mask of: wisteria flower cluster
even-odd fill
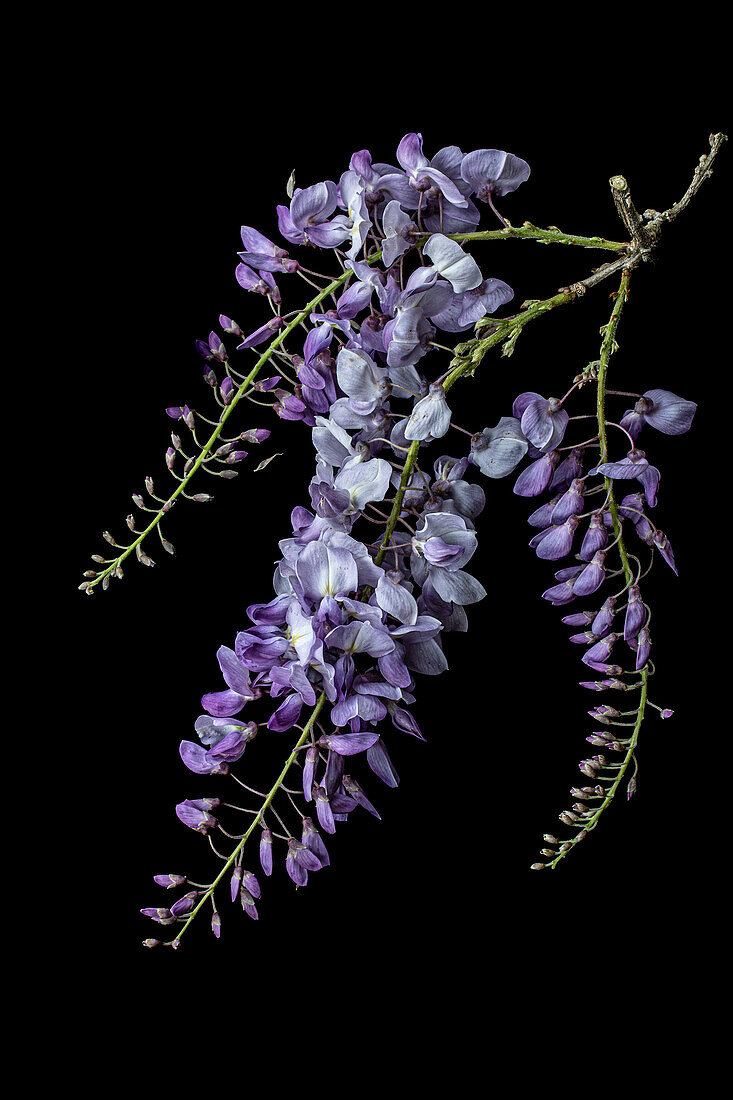
[[[212,845],[222,864],[211,883],[188,890],[172,903],[141,910],[160,926],[172,926],[174,948],[201,908],[210,905],[213,933],[220,936],[219,887],[256,920],[262,879],[281,867],[299,888],[329,862],[328,837],[355,812],[379,816],[373,785],[400,782],[389,752],[392,736],[424,737],[410,710],[423,679],[445,671],[444,635],[469,629],[469,608],[488,594],[470,570],[488,486],[523,466],[513,492],[542,501],[528,520],[537,531],[530,544],[538,557],[560,566],[543,598],[562,609],[593,679],[583,683],[590,691],[638,692],[636,707],[597,706],[589,712],[597,728],[587,740],[602,752],[580,764],[587,783],[560,818],[575,831],[567,842],[546,834],[543,867],[554,867],[594,826],[634,757],[651,671],[650,610],[642,595],[643,564],[626,546],[626,530],[676,569],[669,540],[651,519],[661,476],[637,444],[647,427],[675,436],[690,429],[696,405],[663,389],[646,390],[615,424],[605,414],[606,375],[631,272],[640,259],[633,245],[511,225],[496,208],[530,176],[528,163],[497,149],[442,148],[429,159],[420,133],[408,133],[396,148],[396,165],[374,161],[366,148],[355,153],[340,178],[288,189],[289,205],[276,206],[281,244],[245,224],[235,277],[240,287],[261,299],[272,315],[249,331],[222,314],[219,328],[197,344],[220,417],[214,423],[184,404],[166,410],[178,424],[165,457],[177,488],[165,499],[145,480],[152,507],[136,494],[135,504],[154,516],[143,531],[128,517],[135,540],[126,547],[105,536],[121,553],[87,575],[86,592],[122,573],[121,562],[133,552],[144,565],[154,564],[141,543],[154,527],[168,551],[159,523],[181,495],[202,503],[210,494],[186,491],[199,468],[228,479],[248,456],[242,446],[265,443],[269,430],[255,427],[226,438],[221,432],[242,397],[268,403],[279,418],[307,425],[313,441],[314,469],[305,497],[292,509],[290,533],[282,539],[269,600],[253,604],[217,656],[223,682],[203,696],[193,735],[180,741],[180,758],[196,779],[195,795],[175,807],[181,823],[205,836],[220,834],[236,842],[225,855]],[[525,391],[488,426],[455,425],[447,394],[460,377],[473,375],[489,348],[499,343],[509,356],[525,323],[577,297],[615,271],[622,277],[599,356],[559,399]],[[514,236],[613,250],[617,257],[606,269],[544,301],[529,301],[511,318],[494,316],[513,299],[513,290],[495,274],[484,274],[467,243]],[[259,793],[245,781],[252,740],[296,731],[289,756],[269,791]],[[594,384],[598,422],[591,437],[567,442],[576,425],[568,407]],[[307,307],[283,313],[281,283],[299,278],[315,291]],[[442,375],[438,334],[470,331],[476,336],[456,346]],[[255,806],[235,806],[220,795],[227,776]],[[340,266],[334,278],[311,269],[311,257],[321,251]],[[174,891],[193,885],[184,874],[155,875],[157,884]],[[251,371],[236,365],[239,357],[267,344]],[[479,231],[482,208],[502,227]],[[194,454],[185,450],[181,430],[192,435]],[[242,813],[251,818],[246,829],[232,824]],[[256,866],[249,841],[259,846]]]

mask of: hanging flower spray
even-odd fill
[[[388,750],[392,736],[424,737],[409,708],[425,680],[445,671],[444,635],[469,629],[470,607],[488,594],[471,569],[487,493],[501,492],[492,482],[514,475],[513,492],[538,505],[528,518],[535,554],[556,569],[543,598],[560,609],[584,667],[582,686],[604,700],[589,709],[593,755],[581,761],[570,807],[560,814],[563,836],[546,833],[535,869],[555,869],[592,830],[618,791],[634,795],[638,742],[649,707],[672,714],[649,700],[653,640],[652,611],[645,599],[645,578],[657,558],[677,572],[669,538],[653,521],[661,473],[652,463],[654,432],[679,436],[691,427],[696,403],[660,387],[635,394],[608,389],[609,369],[634,270],[652,256],[664,227],[682,213],[709,175],[726,136],[714,134],[683,198],[667,211],[636,212],[624,177],[612,177],[611,191],[628,239],[617,241],[510,223],[497,207],[530,176],[529,164],[504,150],[445,147],[428,159],[420,133],[409,133],[396,148],[398,166],[374,161],[367,149],[355,153],[339,180],[287,188],[290,205],[276,207],[283,247],[244,225],[236,282],[270,308],[272,316],[248,334],[234,319],[220,315],[219,327],[234,349],[215,331],[197,344],[217,411],[215,420],[184,404],[166,410],[176,424],[164,460],[175,485],[161,496],[150,477],[133,500],[143,519],[126,517],[132,540],[121,544],[104,531],[112,556],[97,555],[80,588],[90,595],[121,576],[130,557],[153,567],[148,542],[155,534],[169,554],[168,513],[182,499],[207,503],[199,471],[226,480],[271,433],[265,427],[233,428],[245,400],[268,406],[280,419],[303,422],[311,431],[315,466],[307,501],[295,502],[269,599],[250,605],[232,640],[217,653],[224,686],[203,695],[193,738],[180,741],[180,757],[209,793],[176,805],[179,821],[207,838],[220,864],[209,883],[195,884],[182,874],[155,875],[157,885],[182,894],[171,903],[142,909],[157,925],[170,928],[173,948],[199,914],[208,909],[215,937],[223,924],[217,903],[222,892],[257,920],[262,878],[282,867],[298,887],[329,863],[327,838],[354,813],[380,814],[372,800],[374,781],[394,787],[400,782]],[[597,356],[575,379],[559,380],[561,397],[525,391],[491,424],[461,428],[451,419],[450,390],[476,373],[489,350],[510,357],[525,326],[615,279],[611,311]],[[517,312],[501,316],[515,294],[496,272],[486,275],[468,247],[499,239],[531,240],[605,252],[610,258],[592,273],[548,299],[525,301]],[[254,738],[293,732],[288,756],[263,792],[245,783]],[[299,279],[310,288],[307,305],[284,313],[279,282]],[[453,346],[442,374],[423,370],[457,334],[472,332]],[[339,270],[332,276],[310,268],[316,249]],[[235,783],[242,806],[227,801],[226,784]],[[478,229],[484,211],[502,227]],[[241,365],[256,347],[254,366]]]

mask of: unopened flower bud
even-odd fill
[[[240,336],[243,335],[243,331],[237,322],[223,314],[219,318],[219,322],[223,330],[228,333]]]
[[[170,874],[164,875],[155,875],[154,880],[157,884],[166,888],[169,889],[182,885],[186,882],[185,876]]]
[[[231,898],[232,902],[236,901],[238,895],[241,887],[242,881],[243,870],[241,866],[237,866],[234,870],[230,882]]]
[[[601,705],[587,712],[592,718],[605,724],[609,724],[611,719],[620,716],[620,712],[615,708],[605,705]]]

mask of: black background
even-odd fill
[[[150,541],[155,570],[128,563],[125,579],[90,599],[75,590],[92,552],[104,553],[103,528],[125,535],[124,519],[147,474],[166,485],[163,457],[172,427],[165,406],[210,401],[194,345],[227,313],[250,331],[270,316],[263,302],[239,289],[233,276],[242,222],[278,239],[275,210],[293,168],[299,187],[340,175],[358,148],[391,163],[404,132],[421,130],[429,157],[444,145],[505,148],[531,163],[531,179],[501,205],[509,220],[622,239],[607,182],[614,173],[627,175],[638,208],[665,208],[683,194],[710,132],[727,127],[715,87],[701,88],[680,107],[673,73],[656,82],[628,75],[598,84],[594,65],[523,78],[508,86],[469,66],[469,86],[455,105],[433,72],[411,67],[402,81],[387,71],[354,76],[297,60],[224,68],[143,40],[113,58],[90,61],[90,80],[66,86],[58,120],[72,183],[53,248],[70,256],[64,347],[74,366],[63,392],[66,541],[55,563],[62,639],[54,660],[64,671],[63,713],[73,716],[73,740],[59,733],[53,805],[64,805],[60,862],[74,888],[69,932],[80,954],[155,975],[198,961],[207,969],[240,962],[256,980],[267,966],[295,974],[303,957],[355,966],[347,988],[362,990],[376,968],[475,967],[490,979],[497,958],[486,946],[564,920],[590,930],[606,920],[608,903],[634,906],[651,885],[680,904],[686,883],[712,860],[702,840],[714,808],[720,719],[710,701],[721,595],[713,574],[726,576],[712,470],[721,412],[723,289],[717,275],[731,147],[691,208],[667,231],[656,261],[635,273],[608,385],[621,389],[669,388],[700,404],[692,430],[680,439],[645,432],[648,456],[663,472],[656,518],[675,546],[679,579],[660,560],[648,582],[657,669],[650,698],[676,712],[668,723],[649,712],[639,747],[639,795],[610,808],[597,830],[551,876],[527,875],[544,831],[556,832],[591,729],[585,711],[600,699],[576,686],[585,671],[556,610],[538,598],[553,574],[528,548],[530,503],[511,494],[512,479],[489,484],[472,569],[492,595],[469,610],[470,632],[445,637],[449,673],[420,681],[414,708],[428,743],[393,733],[388,744],[402,781],[397,791],[363,776],[383,821],[356,814],[329,843],[333,865],[297,892],[281,867],[266,884],[256,925],[222,897],[223,933],[217,944],[201,914],[177,954],[138,946],[158,929],[137,911],[176,898],[153,884],[152,874],[171,871],[203,881],[217,862],[205,842],[177,822],[175,803],[235,785],[197,779],[179,762],[178,743],[191,735],[201,693],[220,688],[216,648],[231,644],[249,603],[270,599],[272,569],[294,505],[306,503],[313,462],[309,430],[239,406],[236,425],[273,429],[261,455],[286,450],[266,471],[217,485],[214,504],[180,504],[164,528],[179,552],[172,560]],[[613,282],[525,329],[512,360],[485,359],[478,376],[453,390],[456,421],[477,430],[509,413],[513,396],[526,389],[560,395],[598,349]],[[517,241],[474,248],[483,271],[512,285],[517,305],[587,276],[605,254]],[[291,737],[263,737],[247,752],[277,768]],[[283,277],[279,282],[293,306],[305,292]]]

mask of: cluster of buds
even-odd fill
[[[668,435],[678,435],[690,429],[696,405],[666,390],[654,389],[637,396],[636,404],[616,423],[602,419],[598,436],[575,445],[562,446],[571,418],[565,408],[566,401],[525,393],[516,398],[513,411],[522,433],[529,439],[532,462],[519,476],[513,490],[522,497],[551,497],[531,514],[528,522],[539,530],[529,543],[539,558],[558,563],[572,557],[573,564],[563,564],[555,573],[555,582],[541,595],[555,607],[577,607],[561,620],[575,631],[569,641],[584,648],[581,660],[597,677],[581,681],[581,686],[593,692],[639,693],[635,706],[622,710],[612,705],[598,705],[587,712],[595,723],[607,728],[595,729],[586,738],[593,747],[604,750],[578,764],[581,774],[594,785],[570,790],[579,801],[559,814],[561,822],[575,831],[572,839],[541,850],[548,862],[532,864],[532,869],[551,868],[594,827],[634,761],[637,738],[648,700],[648,676],[653,672],[650,606],[643,599],[641,582],[646,573],[639,558],[627,549],[628,529],[677,573],[673,552],[667,536],[655,525],[648,511],[656,506],[660,474],[636,444],[645,423]],[[625,456],[613,461],[590,462],[586,455],[605,444],[607,427],[619,429],[630,448]],[[616,502],[616,482],[636,480],[641,488]],[[627,784],[628,798],[636,791],[635,772]],[[601,599],[601,593],[622,580],[622,587]],[[578,601],[592,598],[591,608],[577,608]],[[666,719],[673,712],[656,707]],[[622,654],[624,645],[630,652],[630,660]]]

